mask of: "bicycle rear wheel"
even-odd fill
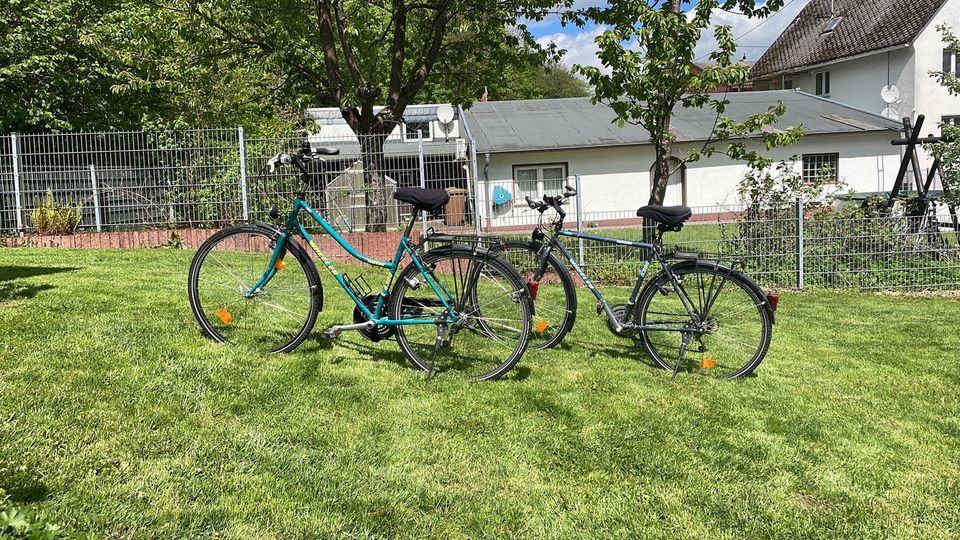
[[[469,379],[487,380],[500,378],[517,363],[527,347],[530,330],[532,308],[525,285],[516,271],[501,259],[491,255],[475,254],[468,248],[455,247],[429,250],[420,261],[433,271],[428,274],[452,301],[448,301],[457,320],[445,327],[446,333],[438,342],[439,325],[435,324],[410,324],[397,326],[397,339],[401,348],[415,366],[424,371],[453,373]],[[451,314],[414,263],[410,264],[399,275],[390,297],[390,317],[396,320],[417,320],[444,321]]]
[[[576,288],[565,265],[551,253],[547,258],[544,274],[538,281],[536,294],[534,300],[534,313],[530,341],[531,345],[539,349],[549,349],[559,344],[575,324],[577,305]],[[541,252],[545,247],[543,243],[523,241],[506,242],[506,248],[502,256],[517,269],[525,283],[531,283],[542,257]]]
[[[195,317],[206,335],[215,340],[248,347],[261,352],[287,352],[294,349],[309,335],[321,307],[322,297],[316,269],[306,252],[291,240],[287,240],[284,254],[274,266],[276,273],[260,290],[249,293],[270,265],[279,231],[252,225],[243,225],[225,229],[211,236],[198,250],[191,264],[188,281],[189,300]]]
[[[721,379],[730,379],[744,376],[755,370],[766,354],[772,336],[772,321],[763,297],[747,277],[735,271],[709,263],[702,263],[671,269],[680,284],[680,292],[665,273],[660,273],[651,280],[641,292],[636,311],[637,324],[665,330],[643,330],[637,340],[656,363],[664,369],[690,371]],[[678,293],[684,295],[692,304],[699,315],[692,319],[681,302]],[[681,360],[679,354],[685,333],[690,341]],[[686,332],[666,330],[668,328],[685,328]]]

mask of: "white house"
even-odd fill
[[[524,206],[523,199],[561,192],[565,183],[580,182],[579,204],[588,221],[616,223],[634,218],[636,209],[649,201],[654,153],[647,131],[631,124],[622,128],[611,122],[615,115],[607,106],[591,104],[588,98],[561,99],[477,103],[463,114],[467,130],[474,137],[478,156],[479,206],[491,227],[526,226],[536,219]],[[778,161],[797,156],[796,166],[805,176],[814,176],[827,164],[846,185],[857,191],[883,191],[891,188],[900,162],[898,149],[889,143],[899,136],[900,125],[892,120],[806,93],[792,90],[730,93],[726,115],[741,120],[782,100],[787,109],[778,126],[802,125],[808,134],[794,146],[772,150],[768,155]],[[682,204],[700,208],[739,203],[737,189],[747,167],[725,156],[719,155],[680,167],[669,185],[665,204]],[[677,108],[672,125],[677,137],[674,147],[677,157],[703,144],[711,132],[716,116],[711,110]]]
[[[400,141],[416,145],[419,137],[425,142],[454,140],[461,138],[460,125],[460,108],[447,104],[408,105],[403,116],[403,122],[396,127],[390,136],[391,141]],[[334,143],[349,140],[356,141],[356,136],[344,120],[339,108],[333,107],[308,108],[305,114],[306,118],[315,122],[320,128],[318,133],[310,138],[313,143],[329,142]],[[447,108],[453,119],[444,124],[438,115],[441,108]],[[374,111],[375,115],[382,107],[378,107]]]
[[[897,120],[908,117],[914,120],[921,114],[927,116],[922,133],[938,133],[940,121],[960,123],[960,98],[951,96],[929,73],[935,71],[960,72],[956,53],[946,48],[937,27],[945,24],[960,32],[960,0],[812,0],[750,70],[755,89],[798,89],[873,113],[886,115]],[[896,91],[887,91],[885,100],[880,90],[895,85]]]

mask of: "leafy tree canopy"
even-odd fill
[[[769,0],[762,4],[755,0],[699,0],[684,14],[682,4],[691,4],[691,0],[673,0],[654,2],[643,0],[609,0],[606,4],[572,11],[564,19],[581,27],[590,21],[608,28],[596,40],[599,58],[604,68],[576,65],[573,71],[584,76],[594,89],[593,101],[609,104],[621,125],[628,123],[640,125],[649,132],[656,151],[655,181],[649,204],[661,204],[670,174],[670,160],[675,137],[669,128],[675,107],[710,108],[716,112],[717,118],[711,138],[702,148],[689,153],[682,161],[692,161],[721,152],[761,169],[773,163],[762,154],[774,147],[795,142],[803,133],[799,127],[774,130],[765,128],[785,112],[783,103],[772,105],[768,110],[740,122],[723,116],[727,102],[723,95],[711,94],[712,89],[747,82],[748,66],[733,61],[737,47],[730,26],[712,26],[711,21],[715,9],[737,11],[751,17],[764,17],[783,6],[783,0]],[[694,69],[695,49],[701,35],[712,27],[719,47],[710,54],[711,65],[700,71]],[[758,151],[746,143],[751,139],[758,142],[763,151]]]

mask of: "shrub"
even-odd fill
[[[35,207],[30,214],[33,225],[37,232],[42,235],[58,235],[74,233],[82,221],[82,205],[62,204],[55,201],[52,191],[48,189],[43,199],[35,198]]]
[[[9,496],[0,488],[0,538],[15,540],[48,540],[72,538],[78,538],[77,536],[66,533],[57,525],[43,521],[42,516],[13,507],[9,503]]]

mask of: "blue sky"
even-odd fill
[[[753,19],[717,10],[714,14],[714,24],[730,25],[740,47],[736,57],[746,56],[750,60],[756,60],[789,24],[810,0],[788,0],[783,9],[767,19]],[[565,27],[561,26],[557,17],[552,17],[543,21],[530,23],[530,29],[541,43],[553,42],[568,51],[563,60],[566,65],[581,64],[598,66],[594,38],[605,29],[591,25],[582,29],[571,26]],[[707,55],[715,48],[716,44],[711,32],[706,32],[697,48],[697,55],[705,60]],[[577,0],[576,7],[601,3],[596,0]]]

